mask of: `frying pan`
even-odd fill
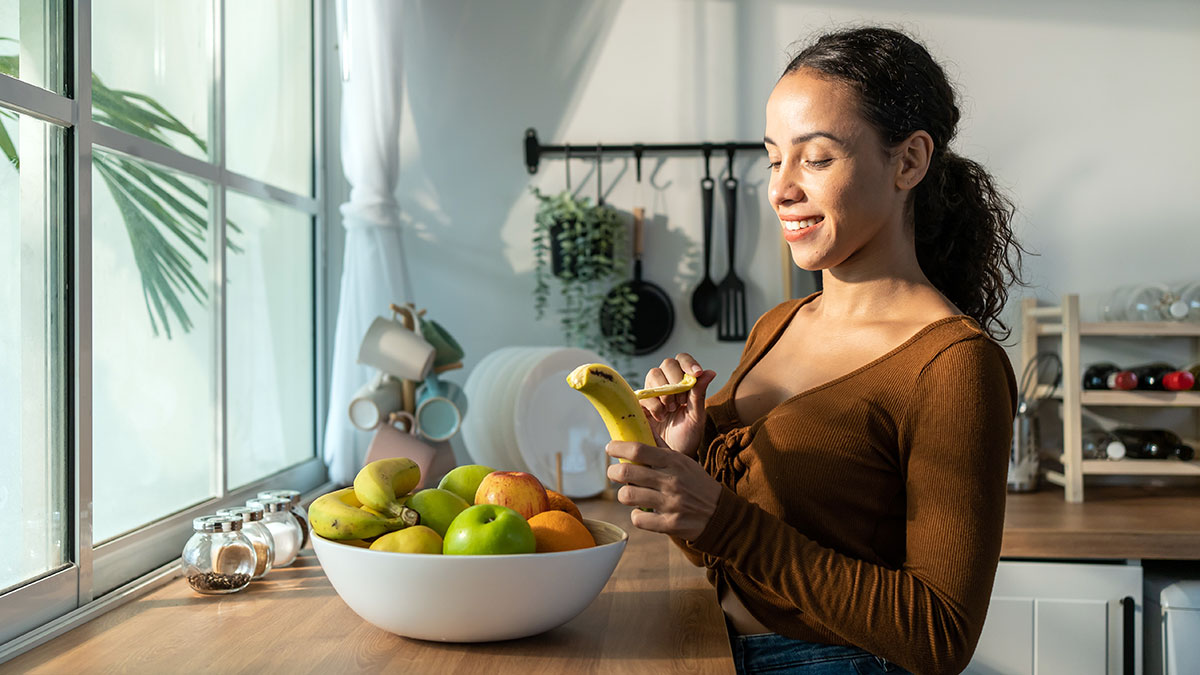
[[[643,207],[635,207],[633,211],[634,231],[634,268],[633,279],[618,286],[611,290],[601,308],[601,330],[606,337],[611,338],[618,332],[614,316],[610,313],[608,300],[631,291],[636,297],[632,322],[632,354],[639,356],[651,353],[663,346],[673,329],[674,321],[674,311],[671,301],[663,289],[651,282],[642,279],[642,266],[644,211]]]

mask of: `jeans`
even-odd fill
[[[735,666],[739,675],[762,673],[794,673],[804,675],[863,675],[881,673],[890,673],[901,675],[907,672],[898,666],[857,647],[821,644],[788,638],[774,633],[751,635],[730,635]]]

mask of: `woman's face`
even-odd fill
[[[898,161],[888,153],[878,132],[861,117],[857,96],[846,84],[814,76],[812,70],[802,69],[784,76],[773,90],[766,107],[765,143],[770,165],[769,200],[776,214],[795,263],[803,269],[820,270],[858,261],[868,264],[878,253],[885,256],[901,239],[906,191],[898,189]]]

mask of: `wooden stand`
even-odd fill
[[[1200,412],[1200,391],[1127,391],[1083,390],[1080,357],[1080,339],[1093,336],[1126,337],[1133,339],[1152,337],[1196,337],[1194,356],[1200,355],[1200,324],[1180,322],[1112,322],[1080,323],[1079,295],[1064,295],[1061,306],[1038,308],[1036,298],[1027,298],[1022,301],[1021,363],[1018,372],[1038,353],[1038,338],[1058,338],[1063,369],[1063,386],[1051,392],[1040,391],[1037,395],[1045,394],[1062,402],[1063,448],[1055,458],[1062,463],[1062,471],[1045,471],[1045,479],[1064,488],[1067,502],[1080,503],[1084,498],[1084,475],[1200,476],[1200,461],[1185,462],[1172,459],[1123,459],[1118,461],[1082,458],[1082,416],[1084,407],[1191,407]],[[1184,440],[1195,447],[1196,438]]]

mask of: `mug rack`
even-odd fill
[[[570,158],[594,158],[600,155],[621,154],[631,154],[638,159],[640,173],[640,159],[646,154],[671,155],[679,155],[700,153],[707,157],[718,152],[726,152],[732,161],[733,154],[740,151],[751,151],[766,152],[762,142],[712,142],[669,144],[653,144],[641,143],[608,145],[602,144],[577,145],[573,144],[549,145],[541,143],[534,128],[526,128],[524,140],[525,162],[528,173],[533,174],[537,173],[542,155],[559,155]]]

